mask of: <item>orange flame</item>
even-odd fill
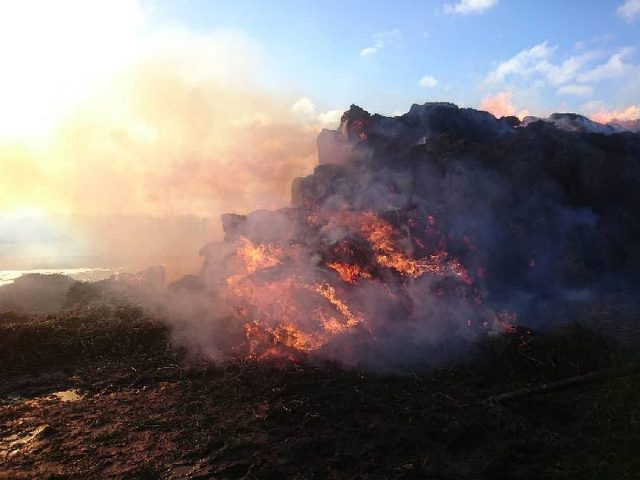
[[[241,237],[239,241],[240,245],[237,251],[238,256],[243,260],[247,272],[252,273],[258,270],[276,266],[281,263],[281,259],[283,255],[283,251],[279,248],[270,244],[261,244],[256,246],[253,242],[245,237]]]
[[[336,271],[339,275],[342,281],[351,284],[355,284],[358,278],[364,278],[371,279],[372,277],[369,273],[365,272],[359,265],[355,264],[350,264],[335,262],[331,262],[326,265]]]
[[[405,230],[398,229],[386,220],[372,212],[356,212],[343,209],[336,211],[309,210],[306,217],[310,228],[323,227],[349,231],[356,239],[353,247],[349,242],[333,247],[326,246],[339,260],[330,258],[321,263],[320,269],[308,274],[310,264],[297,263],[309,256],[297,255],[305,247],[254,242],[244,236],[237,242],[236,255],[240,262],[240,271],[227,279],[228,296],[245,322],[245,330],[250,357],[258,359],[291,357],[294,352],[312,352],[322,348],[337,336],[352,331],[373,335],[366,317],[351,292],[364,280],[382,285],[382,290],[392,302],[402,302],[402,296],[379,278],[381,269],[392,270],[407,282],[425,275],[452,278],[470,292],[469,300],[481,305],[482,299],[478,290],[473,285],[473,278],[461,262],[446,251],[448,240],[437,231],[435,218],[431,215],[426,217],[424,234],[412,237],[410,232],[420,226],[416,219],[408,219]],[[336,283],[325,275],[323,279],[317,278],[327,269],[335,270],[340,280]],[[470,251],[475,248],[468,237],[463,241]],[[449,287],[444,284],[433,288],[444,291]],[[417,258],[413,255],[415,250],[426,253]]]
[[[335,288],[327,284],[314,285],[314,290],[327,300],[347,321],[346,326],[350,328],[356,326],[364,320],[361,315],[352,313],[348,305],[337,296]]]

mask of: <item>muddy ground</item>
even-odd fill
[[[118,307],[29,318],[8,314],[0,317],[0,479],[288,479],[640,479],[640,375],[612,373],[599,381],[548,394],[531,396],[496,405],[483,401],[494,394],[635,362],[634,353],[584,326],[572,325],[544,333],[519,332],[487,340],[465,362],[433,371],[409,371],[402,375],[380,375],[309,362],[256,362],[236,360],[217,365],[190,361],[171,347],[166,329],[134,308]]]

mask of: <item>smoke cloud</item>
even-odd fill
[[[511,92],[507,91],[501,91],[494,95],[486,95],[483,99],[480,105],[480,109],[488,112],[499,118],[505,116],[516,116],[521,119],[530,114],[529,111],[525,109],[519,110],[513,105]]]
[[[315,140],[321,126],[337,122],[336,113],[320,111],[309,99],[302,101],[266,89],[260,85],[262,63],[259,44],[239,32],[225,31],[203,36],[171,30],[137,42],[135,57],[69,110],[42,141],[0,140],[3,175],[0,179],[0,211],[29,207],[59,224],[69,238],[69,245],[82,244],[103,264],[133,269],[162,262],[178,275],[198,267],[198,247],[219,233],[218,216],[225,211],[247,211],[257,208],[278,208],[288,203],[292,178],[309,173],[316,162]],[[11,259],[4,257],[5,269]]]
[[[631,105],[625,109],[619,110],[608,110],[601,108],[590,115],[591,119],[600,123],[608,123],[616,120],[621,121],[631,121],[640,119],[640,107],[636,105]]]
[[[246,340],[242,354],[257,358],[274,358],[304,352],[315,358],[378,369],[403,369],[408,365],[435,365],[470,351],[478,338],[519,325],[540,328],[578,318],[596,303],[603,292],[623,295],[638,288],[635,213],[638,177],[627,173],[628,166],[619,160],[638,148],[638,136],[619,137],[574,132],[544,121],[518,128],[491,115],[445,103],[413,105],[407,114],[391,118],[370,114],[355,106],[345,113],[339,131],[323,131],[318,139],[319,163],[312,175],[295,180],[291,208],[224,216],[225,241],[206,246],[202,288],[221,293],[226,315],[213,319],[210,325],[221,325],[220,319],[232,317],[243,326]],[[185,323],[185,337],[201,348],[200,325]],[[606,152],[604,162],[594,152]],[[616,185],[617,193],[611,195],[609,185]]]

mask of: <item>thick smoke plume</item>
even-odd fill
[[[312,175],[294,180],[290,208],[222,216],[226,241],[209,245],[202,251],[206,259],[200,287],[224,305],[224,323],[214,321],[207,325],[235,325],[236,352],[259,358],[305,355],[376,368],[396,368],[409,364],[436,364],[467,350],[477,338],[521,324],[540,327],[569,320],[605,293],[637,292],[640,257],[637,252],[640,220],[635,206],[640,200],[640,137],[631,133],[621,133],[573,114],[554,114],[546,120],[531,119],[525,124],[513,116],[498,120],[490,114],[447,104],[414,105],[405,116],[390,118],[372,115],[355,106],[345,113],[339,131],[324,130],[318,138],[319,164]],[[182,338],[197,338],[200,345],[216,346],[216,335],[189,334],[189,322],[183,323]]]
[[[260,47],[238,32],[221,32],[204,37],[169,31],[145,42],[137,56],[85,96],[39,141],[22,142],[0,138],[0,154],[3,174],[0,180],[0,211],[26,207],[42,210],[47,222],[55,222],[68,237],[65,251],[58,251],[59,258],[85,250],[91,254],[77,261],[87,266],[119,267],[130,271],[154,264],[164,264],[174,277],[197,270],[199,260],[194,243],[200,245],[220,235],[218,216],[225,211],[249,211],[256,208],[277,208],[287,204],[291,179],[310,172],[315,162],[315,138],[324,121],[331,121],[331,116],[291,116],[291,107],[297,100],[260,87]],[[0,252],[0,268],[22,268],[21,264]]]

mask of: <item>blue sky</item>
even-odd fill
[[[590,113],[600,110],[621,110],[640,103],[640,0],[617,1],[577,0],[570,1],[478,0],[380,1],[310,1],[276,0],[194,1],[160,2],[153,5],[153,21],[159,24],[173,24],[201,33],[219,29],[241,30],[261,45],[267,79],[272,86],[307,96],[327,108],[339,108],[354,102],[373,110],[388,113],[406,110],[411,103],[433,100],[449,100],[469,106],[479,106],[484,97],[506,91],[514,108],[540,113],[558,110],[577,110]],[[516,66],[505,76],[486,81],[500,65],[515,57],[522,51],[520,70]],[[421,86],[418,81],[425,76],[433,78]],[[544,46],[528,55],[537,46]]]

